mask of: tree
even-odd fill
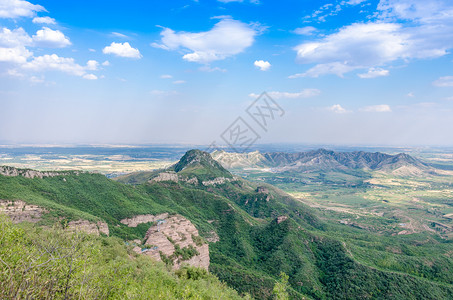
[[[287,291],[288,287],[289,287],[288,282],[289,276],[287,275],[283,272],[281,272],[280,275],[280,279],[275,285],[273,289],[273,291],[274,299],[279,300],[285,300],[289,299],[289,295]]]

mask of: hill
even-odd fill
[[[170,256],[161,256],[161,260],[171,265],[178,259],[191,258],[197,254],[190,247],[180,246],[187,241],[209,245],[209,271],[240,293],[246,292],[259,299],[270,299],[275,284],[283,271],[289,276],[289,292],[292,299],[311,298],[318,299],[413,298],[416,294],[428,299],[450,299],[453,294],[453,275],[449,271],[453,265],[452,259],[448,254],[452,250],[451,245],[428,235],[412,236],[406,239],[396,236],[381,236],[362,229],[342,226],[321,220],[311,209],[274,187],[263,183],[254,183],[232,175],[202,151],[189,151],[178,163],[168,169],[146,174],[133,174],[134,178],[142,178],[133,185],[126,185],[97,174],[73,173],[49,177],[0,176],[0,199],[20,201],[42,208],[42,215],[36,226],[65,221],[87,220],[92,223],[106,222],[110,235],[124,239],[130,243],[135,239],[140,241],[149,240],[150,234],[159,231],[160,222],[177,215],[172,224],[176,228],[187,221],[194,225],[200,236],[190,234],[194,230],[190,226],[168,233],[169,225],[162,232],[175,252]],[[390,263],[384,264],[376,263],[375,258],[384,258]],[[152,252],[156,245],[145,245],[146,253]],[[184,237],[176,239],[180,231]]]
[[[291,153],[277,152],[260,154],[259,152],[243,153],[230,153],[223,151],[216,151],[212,153],[212,157],[227,168],[231,169],[248,167],[251,168],[271,168],[272,172],[282,173],[287,172],[328,171],[369,170],[377,171],[402,175],[418,175],[435,172],[434,170],[419,160],[403,153],[395,155],[391,155],[378,152],[373,153],[360,151],[350,152],[339,152],[322,149],[307,152]]]

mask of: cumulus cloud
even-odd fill
[[[291,99],[304,98],[308,98],[312,97],[317,96],[321,93],[321,91],[317,89],[305,89],[299,92],[288,92],[272,91],[267,93],[271,98],[278,99],[287,98]],[[249,97],[254,98],[256,98],[260,96],[260,94],[251,93],[250,95],[249,93]]]
[[[0,3],[0,18],[13,18],[11,19],[22,17],[34,17],[36,14],[36,12],[45,11],[44,7],[40,5],[35,5],[27,1],[19,0],[2,0]]]
[[[339,104],[334,104],[336,105],[333,105],[327,108],[329,110],[335,113],[340,114],[348,113],[351,111],[349,111],[344,108]]]
[[[365,79],[380,77],[384,76],[388,76],[390,73],[389,71],[381,68],[370,68],[367,73],[364,73],[358,74],[359,77]]]
[[[205,64],[210,62],[227,58],[240,53],[253,44],[255,35],[258,33],[253,27],[242,22],[227,18],[221,20],[209,31],[195,33],[185,32],[177,32],[165,27],[161,33],[161,44],[153,43],[152,46],[168,50],[174,50],[183,49],[187,52],[182,58],[187,61],[201,63]]]
[[[367,112],[376,112],[380,113],[385,112],[390,112],[392,111],[389,105],[383,104],[382,105],[378,105],[368,106],[361,108],[360,111]]]
[[[160,76],[160,78],[165,79],[170,79],[174,77],[172,75],[164,74]]]
[[[19,28],[12,30],[9,29],[4,27],[0,31],[0,47],[7,47],[9,48],[21,46],[26,46],[31,45],[32,41],[32,38],[25,32],[23,28]]]
[[[258,68],[262,71],[266,71],[270,69],[271,65],[268,61],[259,60],[258,62],[258,60],[254,62],[254,66]]]
[[[44,17],[37,17],[33,18],[32,22],[36,24],[47,24],[51,25],[56,24],[56,20],[50,17],[46,16]]]
[[[22,65],[22,69],[29,70],[38,72],[49,71],[59,71],[67,73],[73,75],[82,77],[86,79],[98,79],[93,77],[92,74],[87,74],[87,70],[89,71],[93,71],[93,67],[98,65],[98,63],[94,61],[88,61],[87,66],[82,66],[76,63],[73,58],[58,57],[60,56],[53,54],[51,55],[46,55],[35,57],[30,61]]]
[[[29,57],[31,57],[33,53],[28,50],[25,46],[31,45],[32,39],[22,28],[18,28],[13,30],[6,28],[2,28],[0,31],[0,61],[3,62],[15,63],[16,64],[25,63]]]
[[[85,66],[77,64],[73,58],[60,57],[56,54],[36,56],[27,48],[31,47],[42,46],[62,47],[71,43],[59,30],[52,30],[46,27],[39,31],[31,38],[22,27],[12,30],[0,27],[0,62],[4,62],[9,69],[7,75],[14,77],[25,77],[30,76],[29,80],[36,83],[32,78],[41,78],[27,73],[51,71],[58,71],[92,80],[97,79],[97,76],[93,74],[88,74],[88,71],[95,71],[99,69],[99,63],[94,60],[89,60]]]
[[[438,87],[453,87],[453,76],[443,76],[445,77],[440,77],[440,78],[433,82],[433,86],[434,85]]]
[[[62,48],[71,45],[70,39],[66,37],[61,31],[57,30],[53,30],[47,27],[43,27],[42,29],[37,31],[35,36],[34,34],[33,39],[33,40],[36,46],[42,47],[57,48]]]
[[[336,32],[316,40],[302,43],[293,49],[297,52],[298,61],[303,64],[315,64],[309,70],[294,77],[308,76],[315,77],[326,74],[335,74],[339,76],[354,70],[376,68],[384,66],[399,60],[406,61],[413,59],[421,59],[434,58],[446,55],[449,49],[453,48],[453,2],[446,0],[427,1],[415,0],[381,0],[377,14],[378,21],[366,23],[356,23],[341,28]]]
[[[140,59],[142,56],[139,50],[135,48],[132,48],[130,44],[128,42],[122,43],[118,43],[112,42],[110,46],[106,46],[103,50],[104,55],[105,54],[112,54],[121,57]]]

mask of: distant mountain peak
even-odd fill
[[[201,151],[201,150],[194,149],[186,152],[185,155],[171,168],[177,173],[184,173],[194,175],[202,175],[206,179],[213,179],[219,177],[233,178],[232,177],[231,173],[224,168],[221,164],[214,160],[208,152]]]

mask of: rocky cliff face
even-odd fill
[[[209,269],[209,245],[200,237],[197,229],[189,220],[179,215],[170,216],[164,214],[156,216],[147,215],[147,218],[142,220],[152,220],[157,223],[150,227],[145,236],[145,241],[142,247],[135,247],[134,252],[150,256],[159,261],[164,257],[172,260],[174,268],[179,268],[182,264],[187,264],[205,269]],[[196,254],[185,260],[181,255],[178,255],[177,249],[185,250],[190,249],[195,249],[198,254]],[[130,219],[138,220],[138,216]],[[135,223],[130,222],[131,225]]]
[[[5,166],[0,166],[0,175],[15,177],[16,176],[21,176],[27,178],[37,178],[52,177],[64,175],[68,175],[70,173],[64,172],[43,172],[34,170],[24,169],[18,169],[13,167]]]
[[[35,223],[41,220],[42,215],[46,212],[43,208],[35,205],[30,205],[20,200],[11,201],[7,200],[0,200],[0,212],[4,213],[11,219],[13,223],[30,222]]]
[[[99,221],[95,223],[92,223],[86,220],[78,220],[76,221],[70,221],[68,224],[68,230],[73,231],[82,231],[87,233],[90,234],[100,235],[100,233],[102,233],[108,236],[109,236],[109,229],[107,223]]]
[[[36,205],[28,204],[26,202],[19,200],[12,201],[6,200],[0,200],[0,212],[6,214],[10,218],[13,223],[17,223],[28,222],[34,223],[38,222],[42,219],[42,215],[48,212],[44,209]],[[68,230],[75,231],[83,231],[89,234],[94,234],[98,235],[102,233],[109,235],[109,229],[107,223],[99,221],[96,223],[92,223],[86,220],[78,220],[76,221],[70,221],[68,224]]]
[[[148,214],[146,215],[138,215],[131,218],[122,219],[120,222],[125,225],[129,227],[137,227],[137,225],[145,223],[153,222],[157,222],[159,220],[168,218],[168,213],[163,213],[165,214],[155,215]]]

